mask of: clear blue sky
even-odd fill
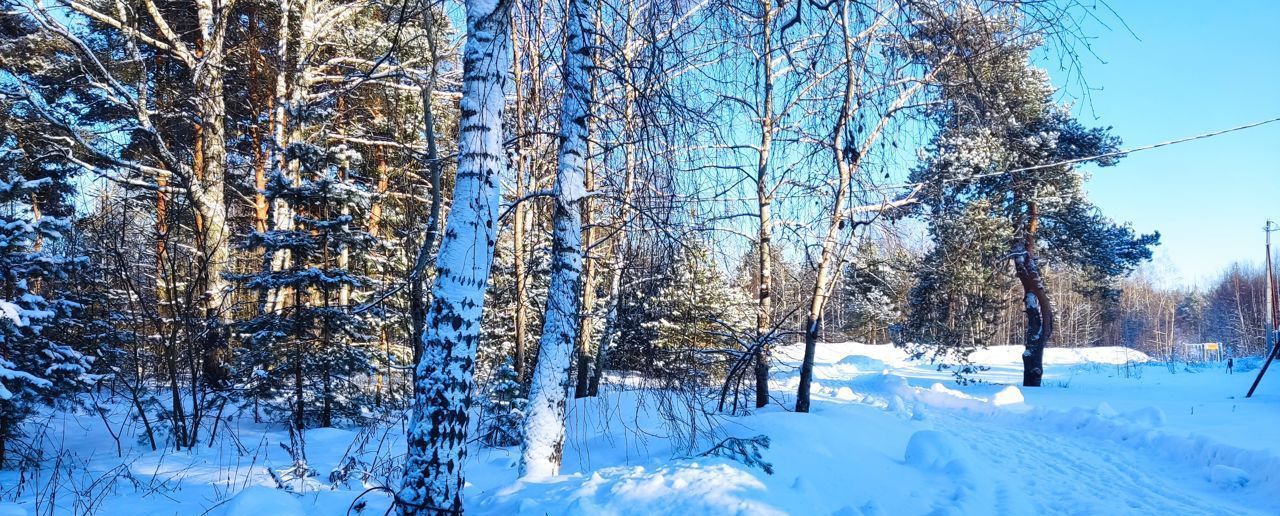
[[[1086,24],[1095,56],[1081,57],[1083,73],[1092,91],[1089,98],[1075,101],[1082,122],[1113,127],[1127,149],[1280,116],[1280,1],[1265,0],[1206,2],[1140,0],[1114,1],[1110,3],[1134,34],[1130,33],[1111,16],[1103,17],[1110,29],[1094,23]],[[1089,193],[1106,214],[1120,221],[1131,221],[1140,232],[1158,231],[1163,235],[1156,262],[1173,265],[1183,284],[1204,284],[1234,260],[1262,261],[1263,225],[1268,217],[1280,222],[1280,127],[1279,123],[1193,142],[1131,154],[1114,167],[1096,170],[1088,185]],[[1082,87],[1066,85],[1068,91],[1079,99]],[[1063,81],[1064,73],[1049,65],[1050,74]]]

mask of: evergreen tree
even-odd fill
[[[18,141],[17,132],[6,131],[0,137],[0,466],[4,465],[6,444],[21,434],[21,424],[39,405],[64,400],[86,381],[92,359],[73,347],[70,339],[80,304],[66,296],[73,279],[83,267],[85,261],[75,256],[57,252],[58,244],[66,244],[71,234],[69,197],[73,191],[70,168],[43,158],[40,149]],[[6,116],[0,122],[12,122]]]
[[[370,341],[368,321],[353,312],[351,289],[369,286],[368,278],[353,271],[348,262],[350,254],[361,255],[373,246],[375,238],[353,225],[353,215],[365,209],[371,196],[360,187],[342,176],[353,157],[345,147],[326,149],[300,142],[289,147],[289,159],[298,161],[304,179],[295,184],[282,174],[273,175],[265,194],[276,209],[286,207],[294,213],[292,228],[251,233],[242,244],[245,248],[262,248],[270,255],[286,251],[291,258],[285,267],[237,277],[247,289],[259,291],[261,300],[276,292],[284,301],[270,306],[263,305],[261,313],[239,325],[245,336],[240,358],[242,369],[253,371],[246,387],[254,401],[264,403],[268,410],[288,413],[296,427],[332,426],[336,419],[350,420],[360,415],[367,399],[357,380],[373,372],[373,355],[365,348]]]
[[[825,316],[824,320],[837,320],[842,322],[839,329],[849,338],[871,343],[880,342],[892,325],[902,319],[903,313],[906,309],[906,294],[914,285],[913,273],[920,266],[917,258],[902,250],[883,252],[879,246],[868,244],[859,247],[845,267],[842,280],[835,299],[827,308],[834,316]]]
[[[671,274],[662,285],[656,296],[648,301],[653,319],[643,324],[652,334],[648,352],[651,359],[649,373],[668,379],[697,381],[704,384],[713,381],[707,374],[723,374],[723,360],[717,360],[720,354],[710,355],[702,353],[736,349],[736,345],[725,335],[744,335],[751,327],[753,317],[749,314],[753,304],[744,291],[729,285],[713,261],[705,244],[695,241],[683,247],[671,270]]]
[[[985,202],[976,202],[956,217],[931,219],[929,230],[934,239],[934,246],[926,255],[917,273],[916,283],[908,297],[909,315],[895,338],[897,345],[906,346],[914,358],[928,357],[937,363],[940,369],[956,366],[953,372],[962,383],[978,368],[967,359],[972,352],[989,344],[994,334],[1000,311],[1007,301],[1006,295],[1011,284],[1007,278],[1006,243],[1009,238],[1008,228],[998,220],[988,215],[989,205]]]
[[[492,372],[486,389],[487,393],[481,400],[481,441],[487,447],[506,447],[521,444],[521,430],[528,399],[513,364],[513,359],[509,357]]]
[[[1102,166],[1115,165],[1119,140],[1105,128],[1087,128],[1074,119],[1067,108],[1053,103],[1055,91],[1046,72],[1031,65],[1031,54],[1041,41],[1025,35],[1017,17],[964,8],[919,26],[911,43],[922,60],[939,68],[941,102],[934,114],[940,128],[922,165],[913,172],[911,180],[925,185],[920,197],[940,254],[952,253],[954,244],[969,245],[979,262],[996,268],[1007,257],[1024,292],[1023,303],[1027,318],[1024,360],[1024,386],[1040,386],[1044,350],[1054,332],[1054,310],[1040,269],[1045,262],[1078,266],[1109,295],[1111,282],[1151,256],[1150,246],[1158,242],[1158,234],[1137,236],[1131,227],[1106,219],[1086,197],[1078,165],[1091,162]],[[979,242],[948,242],[955,224],[965,220],[1002,225],[978,235],[995,240]],[[921,295],[952,280],[932,281],[922,280]],[[939,274],[927,264],[923,275]],[[966,346],[963,341],[948,340],[944,344]],[[966,56],[959,61],[945,56]]]

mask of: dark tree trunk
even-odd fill
[[[1044,350],[1053,334],[1054,326],[1054,316],[1051,303],[1044,286],[1039,268],[1031,246],[1024,242],[1015,251],[1014,261],[1016,274],[1024,290],[1024,307],[1027,318],[1025,341],[1025,350],[1023,354],[1024,373],[1023,386],[1040,386],[1042,382]]]
[[[755,380],[755,399],[757,408],[762,408],[768,404],[769,394],[768,384],[769,372],[769,366],[766,351],[762,345],[755,352],[754,364]]]
[[[427,38],[431,61],[431,69],[427,84],[422,87],[420,92],[423,109],[424,134],[427,146],[427,161],[430,174],[431,200],[423,238],[410,279],[410,291],[409,295],[411,326],[410,340],[413,353],[413,363],[417,364],[421,358],[423,350],[421,336],[425,330],[426,312],[429,301],[425,287],[425,272],[430,262],[439,232],[443,198],[443,194],[441,190],[442,172],[434,128],[434,118],[432,102],[432,94],[436,80],[436,67],[438,62],[434,34],[429,34]],[[429,18],[430,11],[424,11],[424,17]]]
[[[810,411],[811,397],[811,388],[814,362],[816,354],[816,346],[818,339],[818,329],[820,321],[810,316],[806,322],[805,341],[805,348],[800,375],[800,381],[797,391],[797,400],[795,408],[796,412],[806,413]]]

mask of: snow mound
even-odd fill
[[[1226,489],[1231,489],[1243,487],[1247,485],[1249,481],[1249,476],[1247,472],[1241,469],[1219,464],[1212,466],[1209,470],[1209,478],[1212,483],[1217,486]]]
[[[286,492],[264,486],[249,486],[226,503],[223,516],[256,516],[269,514],[275,516],[305,516],[306,513],[298,500]]]
[[[866,355],[852,354],[840,359],[837,364],[841,366],[851,367],[859,371],[876,372],[882,371],[888,368],[884,361]]]
[[[1167,420],[1165,413],[1160,409],[1156,407],[1147,407],[1124,414],[1124,418],[1132,422],[1149,427],[1159,427],[1164,425]]]
[[[992,405],[1001,406],[1024,403],[1025,399],[1020,389],[1014,386],[1009,386],[995,394],[991,401]]]
[[[23,507],[15,503],[4,502],[0,502],[0,516],[25,516],[29,513]]]
[[[922,430],[914,433],[909,439],[905,452],[904,460],[907,465],[924,470],[942,470],[951,468],[953,462],[963,459],[962,449],[951,437],[938,431],[930,430]]]
[[[477,509],[467,511],[485,514],[513,514],[518,513],[575,515],[722,514],[780,515],[786,513],[750,498],[765,490],[766,486],[752,474],[724,463],[712,464],[685,462],[651,469],[641,466],[603,468],[585,478],[579,477],[546,482],[522,481],[511,487],[498,490],[479,500]]]

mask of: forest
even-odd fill
[[[1018,346],[1022,387],[1042,386],[1046,349],[1124,346],[1169,364],[1188,361],[1183,344],[1218,342],[1236,359],[1269,353],[1266,276],[1261,249],[1197,288],[1177,283],[1152,259],[1161,235],[1109,217],[1090,201],[1084,184],[1094,174],[1123,174],[1127,151],[1104,117],[1081,116],[1068,77],[1089,50],[1081,20],[1115,15],[1090,2],[959,0],[0,0],[0,470],[35,471],[50,468],[37,420],[62,411],[105,421],[117,409],[145,450],[194,450],[212,445],[243,420],[289,431],[404,424],[404,453],[388,463],[375,493],[401,514],[461,513],[468,455],[478,447],[515,447],[521,478],[554,477],[564,461],[568,408],[611,389],[635,387],[671,393],[704,417],[733,417],[773,406],[809,413],[815,398],[815,358],[829,342],[894,346],[963,384],[986,369],[973,354],[991,346]],[[796,381],[776,381],[794,366],[774,353],[787,344],[803,348]],[[722,441],[739,460],[752,461],[745,442]],[[698,417],[672,414],[697,441]],[[307,476],[303,458],[278,483]]]

